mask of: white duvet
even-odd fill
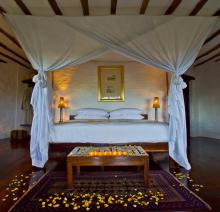
[[[140,143],[145,143],[168,142],[168,124],[163,122],[157,122],[142,120],[76,120],[66,123],[54,124],[54,132],[52,136],[52,142],[61,143]]]

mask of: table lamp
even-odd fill
[[[155,108],[155,121],[158,121],[158,108],[160,108],[160,106],[159,97],[154,97],[153,104],[153,108]]]
[[[59,104],[58,103],[58,108],[60,108],[60,121],[58,122],[63,122],[63,110],[66,106],[64,99],[64,97],[60,97]]]

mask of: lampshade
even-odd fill
[[[59,104],[58,103],[58,108],[65,108],[66,106],[64,99],[64,97],[60,97]]]
[[[153,108],[160,108],[160,106],[159,97],[154,97],[153,106]]]

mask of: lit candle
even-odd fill
[[[127,156],[127,152],[123,152],[123,155],[126,156]]]

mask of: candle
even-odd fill
[[[123,152],[123,155],[126,156],[127,156],[127,152]]]

